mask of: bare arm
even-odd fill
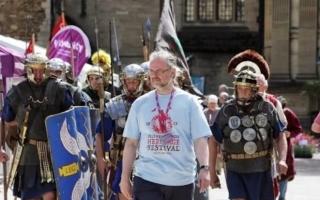
[[[314,120],[312,125],[311,130],[316,133],[320,133],[320,112],[319,112]]]
[[[134,162],[136,157],[136,153],[138,145],[138,140],[132,139],[127,138],[126,140],[124,149],[123,154],[123,166],[121,178],[120,186],[122,194],[128,199],[131,199],[133,195],[132,194],[132,185],[130,180]]]
[[[216,164],[218,152],[218,146],[219,148],[217,141],[213,138],[215,137],[210,137],[209,140],[209,160],[210,172],[211,182],[210,184],[212,188],[219,187],[220,187],[220,182],[216,172]]]
[[[108,161],[109,163],[109,158],[108,160],[104,159],[106,158],[104,154],[104,148],[102,144],[102,134],[96,134],[96,151],[97,161],[97,165],[100,175],[104,177],[105,178],[107,167]],[[107,142],[106,140],[105,142]]]
[[[279,159],[284,161],[286,160],[287,150],[287,144],[286,135],[285,133],[281,133],[277,139],[276,142],[277,140],[277,147],[279,155]]]
[[[138,144],[138,140],[133,139],[129,139],[127,138],[126,140],[124,149],[123,154],[123,163],[122,178],[130,178],[133,167],[133,164],[136,157],[136,152]]]
[[[313,123],[311,127],[311,130],[316,133],[320,133],[320,125],[318,123],[314,122]]]
[[[209,160],[210,172],[212,168],[213,170],[214,168],[214,172],[215,170],[216,163],[218,151],[218,145],[214,138],[212,137],[210,137],[209,140]]]
[[[4,137],[7,144],[11,150],[13,150],[16,144],[16,143],[19,139],[20,138],[19,135],[18,125],[16,121],[14,120],[10,122],[5,122],[5,131],[1,134],[5,134]]]
[[[279,156],[279,160],[280,160],[278,164],[279,172],[281,174],[286,174],[287,170],[286,160],[287,150],[287,144],[286,135],[285,133],[281,133],[277,139],[276,141],[277,143],[277,148]]]
[[[204,137],[202,137],[197,139],[196,139],[194,143],[196,156],[198,161],[199,161],[200,166],[203,165],[209,165],[209,154],[208,143],[208,139]]]
[[[196,139],[194,142],[195,151],[197,159],[201,167],[202,166],[208,166],[209,164],[209,155],[208,142],[208,138],[204,137],[203,137]],[[208,169],[203,168],[199,170],[198,179],[198,187],[200,188],[200,192],[204,192],[210,184],[210,174]]]
[[[103,150],[104,148],[102,146],[102,134],[97,133],[96,136],[96,151],[97,159],[103,159],[104,157],[104,150]]]

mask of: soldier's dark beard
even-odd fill
[[[237,104],[241,106],[246,106],[250,104],[250,99],[244,98],[237,98]]]
[[[247,107],[251,105],[253,105],[251,104],[257,100],[257,95],[253,95],[249,98],[236,98],[236,101],[239,106],[243,107]]]

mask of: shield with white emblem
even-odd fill
[[[97,186],[96,182],[95,165],[95,160],[93,154],[93,144],[89,108],[84,106],[74,107],[68,111],[47,117],[45,122],[47,130],[48,139],[56,184],[58,196],[60,200],[83,200],[96,199],[96,190]]]

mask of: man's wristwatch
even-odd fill
[[[207,165],[201,165],[199,169],[199,171],[203,169],[205,170],[209,170],[209,166]]]

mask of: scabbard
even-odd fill
[[[16,175],[18,166],[19,166],[19,164],[23,149],[23,145],[22,147],[17,141],[17,144],[14,150],[13,156],[13,160],[11,165],[10,170],[8,174],[8,184],[7,184],[9,187],[12,186],[13,181]]]

